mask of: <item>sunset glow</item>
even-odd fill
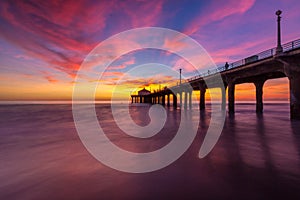
[[[186,34],[198,42],[209,54],[217,66],[223,66],[225,62],[233,62],[276,46],[276,20],[274,12],[279,8],[283,10],[282,19],[282,39],[283,43],[300,38],[299,29],[300,14],[299,10],[300,4],[299,0],[275,0],[257,1],[253,0],[237,1],[232,0],[196,1],[132,1],[114,1],[41,1],[37,2],[17,1],[0,1],[0,100],[71,100],[73,88],[77,72],[87,55],[100,43],[112,36],[126,30],[143,27],[161,27],[175,30]],[[116,99],[123,100],[128,100],[131,93],[143,88],[153,91],[163,87],[177,84],[179,80],[178,69],[183,68],[183,77],[188,78],[196,75],[190,64],[178,56],[162,50],[148,49],[130,52],[113,61],[103,74],[95,95],[97,100],[110,100],[113,94]],[[287,78],[266,81],[264,88],[264,100],[285,101],[289,100],[289,87]],[[236,86],[236,99],[242,101],[248,101],[255,100],[255,88],[253,84],[242,84]],[[100,76],[97,72],[96,66],[90,66],[89,82],[97,82]],[[116,41],[115,49],[107,48],[106,54],[107,58],[112,51],[120,51],[125,48],[123,41]],[[183,44],[168,40],[162,45],[171,48],[184,48]],[[152,63],[144,67],[143,73],[136,73],[129,70],[148,63]],[[164,67],[168,67],[175,73],[171,74]],[[206,70],[205,62],[201,68]],[[133,46],[138,45],[133,43],[128,45]]]

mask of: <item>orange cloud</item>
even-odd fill
[[[102,74],[102,78],[110,77],[115,76],[120,77],[124,75],[124,74],[125,73],[116,71],[112,72],[110,71],[106,71]]]
[[[45,76],[46,79],[51,83],[56,83],[59,81],[54,78],[55,77],[50,76]]]

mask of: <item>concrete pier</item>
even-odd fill
[[[204,110],[205,108],[205,98],[206,88],[204,86],[200,86],[200,95],[199,108],[200,110]]]
[[[184,108],[187,109],[188,98],[188,94],[185,90],[184,95]]]
[[[176,108],[177,108],[177,95],[175,94],[173,94],[173,107]]]
[[[289,76],[290,90],[290,113],[291,119],[300,119],[300,73],[294,73],[290,78]]]
[[[192,107],[192,91],[191,91],[187,94],[189,94],[189,109],[193,108]]]
[[[235,86],[234,82],[230,82],[228,85],[228,109],[229,113],[234,113],[235,99]]]
[[[225,69],[211,70],[209,74],[201,75],[191,78],[181,84],[152,93],[143,93],[136,95],[131,95],[131,103],[148,103],[165,105],[165,97],[167,94],[167,107],[171,106],[170,97],[171,94],[173,98],[172,107],[178,108],[177,95],[179,95],[180,108],[183,109],[192,108],[192,91],[195,90],[200,91],[199,110],[205,110],[205,94],[207,89],[206,81],[213,82],[215,79],[214,73],[219,73],[223,81],[224,87],[221,87],[222,110],[226,109],[226,90],[227,88],[228,104],[228,113],[234,113],[235,109],[235,85],[246,83],[252,83],[255,85],[256,93],[256,113],[263,113],[263,89],[264,83],[268,80],[286,77],[289,79],[290,95],[290,119],[300,119],[300,39],[282,45],[282,52],[276,52],[273,48],[228,65]],[[217,84],[215,87],[220,87]],[[143,92],[147,92],[144,89]]]
[[[262,113],[263,111],[263,86],[265,82],[265,80],[258,80],[254,82],[254,84],[256,88],[256,112],[258,113]]]

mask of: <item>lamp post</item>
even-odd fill
[[[182,69],[180,67],[179,72],[180,70],[180,86],[181,84],[181,77]]]
[[[281,31],[280,24],[281,16],[280,16],[282,12],[281,10],[277,10],[275,14],[277,15],[277,41],[276,54],[278,54],[282,53],[283,49],[281,45]]]

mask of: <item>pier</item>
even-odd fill
[[[219,67],[210,71],[188,79],[179,84],[179,85],[157,91],[152,93],[136,95],[131,95],[132,103],[150,103],[171,106],[170,97],[172,94],[173,100],[172,107],[177,108],[178,104],[178,96],[180,107],[191,108],[192,102],[192,91],[200,91],[199,110],[205,110],[205,93],[208,88],[206,83],[213,80],[216,74],[220,74],[222,78],[224,86],[222,89],[222,108],[226,109],[226,92],[227,90],[228,113],[234,113],[235,109],[235,86],[239,84],[248,83],[252,83],[255,85],[256,93],[256,113],[263,113],[263,87],[266,80],[287,77],[289,81],[290,101],[290,119],[300,119],[300,39],[295,40],[282,45],[281,45],[280,22],[280,18],[281,11],[277,11],[277,47],[269,49],[259,53],[229,64],[225,66]]]

